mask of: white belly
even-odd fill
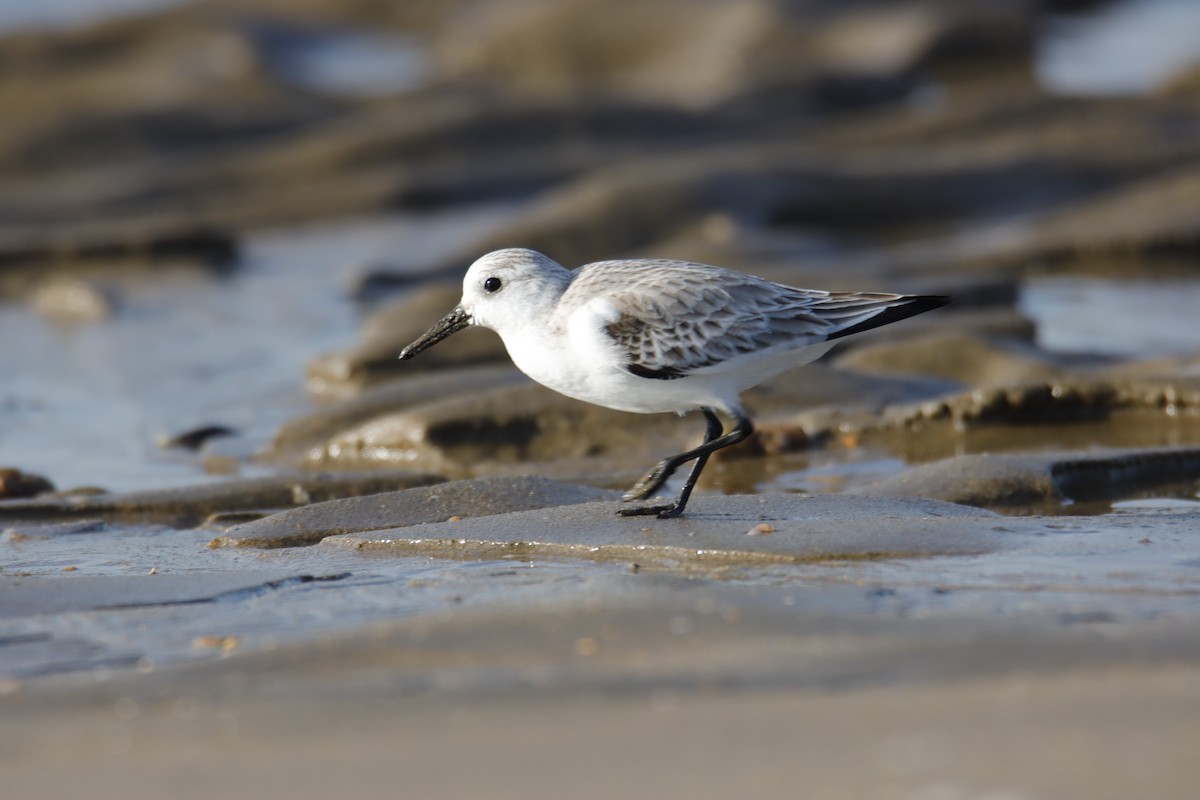
[[[693,400],[691,392],[683,387],[670,386],[684,381],[659,381],[636,377],[618,365],[611,353],[584,348],[550,347],[511,335],[505,338],[505,345],[515,365],[533,380],[564,395],[600,406],[637,413],[647,413],[690,410],[706,403]]]
[[[618,353],[602,337],[592,336],[563,337],[562,341],[547,341],[544,335],[533,337],[510,334],[503,339],[515,365],[533,380],[564,395],[600,406],[634,413],[685,412],[705,406],[727,412],[740,408],[739,393],[794,367],[816,359],[831,347],[831,343],[780,353],[764,358],[753,354],[740,358],[736,362],[700,370],[689,376],[667,380],[637,377],[623,367]]]

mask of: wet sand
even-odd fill
[[[358,792],[400,783],[420,796],[525,795],[578,785],[580,796],[609,796],[615,791],[681,796],[718,791],[790,792],[799,781],[819,795],[905,797],[933,790],[957,796],[1119,797],[1151,787],[1158,797],[1186,797],[1193,778],[1198,646],[1195,512],[1094,517],[1012,518],[929,501],[765,496],[698,499],[686,525],[640,525],[611,516],[611,503],[591,503],[329,538],[320,546],[263,550],[207,546],[199,534],[157,532],[141,563],[108,544],[130,539],[119,530],[40,559],[54,565],[68,554],[87,571],[164,564],[158,574],[6,578],[1,586],[8,672],[0,702],[10,784],[31,798],[87,789],[96,796],[167,792],[186,797],[233,789],[316,797],[348,785]],[[194,553],[174,568],[158,556],[164,551]],[[746,535],[765,516],[773,532]]]

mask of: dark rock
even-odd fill
[[[919,496],[1010,512],[1047,514],[1078,513],[1090,504],[1104,504],[1149,490],[1200,480],[1200,449],[1192,447],[1151,450],[1106,450],[1010,455],[966,455],[917,467],[867,488],[864,493],[873,496]]]
[[[237,257],[237,240],[229,231],[194,227],[172,223],[159,226],[129,225],[84,226],[46,231],[7,231],[0,235],[0,267],[42,265],[48,262],[75,261],[125,261],[144,260],[150,264],[182,260],[199,262],[219,267],[227,266]]]
[[[54,491],[54,485],[45,478],[39,475],[23,472],[14,468],[0,468],[0,499],[21,498],[33,497],[40,494]]]
[[[238,434],[237,430],[221,425],[204,425],[182,433],[163,438],[159,443],[160,447],[167,448],[182,448],[194,451],[199,450],[208,440],[218,437],[234,436]]]

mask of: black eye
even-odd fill
[[[484,290],[490,293],[493,293],[497,291],[501,288],[502,284],[501,280],[496,277],[489,277],[484,281],[483,286]]]

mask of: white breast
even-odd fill
[[[613,378],[623,372],[618,351],[602,330],[606,315],[617,313],[605,300],[597,300],[564,318],[552,318],[539,324],[533,323],[503,334],[506,347],[515,365],[536,381],[563,394],[604,406],[614,389]]]
[[[564,318],[539,325],[531,324],[503,334],[505,345],[515,365],[535,381],[564,395],[600,406],[637,413],[682,412],[702,406],[724,408],[736,403],[736,389],[731,389],[725,380],[686,378],[674,380],[653,380],[634,376],[624,366],[625,356],[603,328],[618,317],[617,311],[606,299],[597,298]]]

